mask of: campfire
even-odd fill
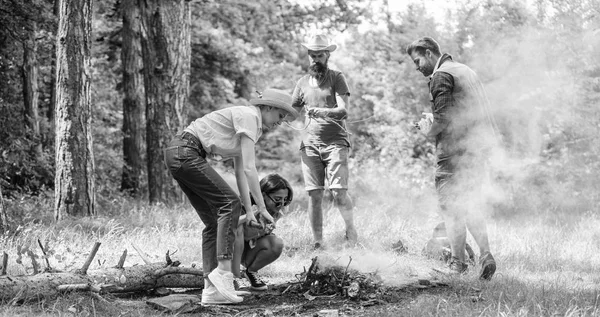
[[[301,293],[309,299],[325,296],[331,297],[336,296],[347,297],[353,299],[367,299],[381,287],[384,282],[377,272],[367,273],[363,273],[349,267],[352,261],[352,257],[346,266],[337,265],[335,260],[325,257],[314,257],[308,270],[296,275],[298,282],[290,284],[282,293],[291,292]]]

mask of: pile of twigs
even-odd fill
[[[301,292],[307,297],[329,296],[331,297],[337,295],[354,299],[359,299],[362,297],[366,297],[370,294],[375,293],[382,284],[382,279],[376,272],[370,273],[362,273],[354,269],[349,268],[352,259],[351,257],[346,267],[327,263],[327,260],[320,260],[316,256],[312,261],[311,265],[308,270],[296,276],[300,282],[295,284],[295,291]]]

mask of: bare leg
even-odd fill
[[[269,264],[273,263],[281,255],[283,248],[283,240],[275,235],[268,235],[257,240],[255,247],[246,252],[246,257],[244,260],[246,267],[249,271],[256,272],[260,270]]]
[[[321,189],[316,189],[308,192],[309,196],[308,211],[309,215],[314,239],[316,243],[322,244],[323,238],[323,212],[322,208],[323,190]]]
[[[336,206],[339,210],[344,221],[346,226],[346,237],[350,243],[356,243],[357,237],[357,232],[353,220],[353,211],[354,205],[351,198],[349,196],[346,189],[331,189],[334,197],[334,202]]]

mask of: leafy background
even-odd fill
[[[501,127],[506,153],[496,159],[496,186],[491,189],[497,202],[491,216],[502,217],[549,214],[566,218],[585,213],[598,213],[599,192],[598,187],[600,145],[596,140],[600,126],[600,17],[600,3],[590,0],[542,0],[531,2],[504,0],[478,0],[450,2],[441,19],[428,1],[414,1],[391,8],[387,1],[365,0],[311,1],[268,1],[191,1],[192,23],[192,64],[188,122],[218,108],[245,103],[259,91],[271,87],[292,91],[295,81],[307,71],[307,55],[299,44],[312,32],[323,29],[340,47],[332,54],[330,65],[346,74],[352,91],[349,125],[353,147],[351,158],[351,194],[358,200],[406,203],[406,199],[430,197],[432,184],[433,146],[411,127],[411,123],[429,108],[426,82],[404,52],[405,46],[420,36],[429,35],[439,40],[442,50],[475,69],[483,80]],[[35,217],[35,209],[29,206],[21,211],[19,202],[52,199],[54,182],[54,134],[51,121],[52,60],[55,23],[50,1],[38,0],[15,1],[0,0],[0,181],[12,221],[19,223]],[[114,210],[112,202],[125,196],[118,191],[122,168],[122,103],[120,51],[121,3],[115,0],[94,1],[92,86],[93,106],[93,137],[99,210]],[[257,146],[259,173],[280,172],[302,192],[298,147],[302,131],[300,121],[266,134]],[[24,123],[21,73],[24,33],[37,22],[41,128],[42,138],[34,138]],[[306,198],[300,194],[295,208],[305,209]],[[42,157],[35,155],[34,146],[42,144]],[[227,173],[230,166],[226,163],[220,167]]]

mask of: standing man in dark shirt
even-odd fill
[[[309,39],[307,43],[301,45],[308,50],[309,63],[309,73],[301,78],[297,83],[293,93],[293,107],[299,110],[304,109],[308,115],[306,134],[301,144],[301,152],[302,168],[306,190],[309,196],[308,210],[316,249],[323,245],[323,215],[322,202],[326,178],[335,203],[340,211],[346,226],[346,240],[353,246],[357,241],[357,233],[353,221],[353,203],[348,194],[348,157],[350,145],[349,138],[345,125],[348,107],[349,88],[344,75],[340,72],[328,68],[328,61],[331,53],[338,47],[331,43],[326,35],[318,34]]]
[[[451,246],[452,255],[449,265],[450,271],[464,273],[468,267],[465,261],[465,248],[467,227],[480,249],[480,279],[490,280],[496,271],[496,263],[490,251],[487,229],[483,215],[485,203],[481,190],[486,173],[486,163],[497,139],[494,122],[490,115],[488,101],[482,85],[475,72],[465,65],[453,61],[450,55],[441,53],[438,43],[430,37],[422,37],[408,46],[407,51],[419,71],[425,76],[430,77],[429,87],[432,104],[432,117],[422,119],[417,125],[428,137],[435,138],[437,162],[435,181],[441,212],[444,219]]]

